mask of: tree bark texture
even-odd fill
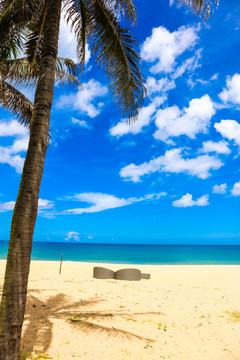
[[[0,360],[17,360],[20,347],[22,328],[26,304],[28,279],[31,257],[32,241],[38,208],[38,200],[48,141],[51,108],[52,104],[55,78],[55,68],[58,46],[59,29],[61,10],[61,0],[49,0],[44,31],[44,41],[40,73],[35,95],[33,115],[31,123],[30,137],[29,144],[21,179],[19,191],[12,218],[10,238],[5,276],[0,312]]]

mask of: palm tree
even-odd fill
[[[131,35],[127,29],[120,26],[118,14],[122,17],[134,23],[136,19],[135,8],[131,0],[1,0],[0,5],[0,51],[11,41],[18,41],[22,30],[27,27],[30,31],[26,44],[27,57],[30,62],[39,64],[39,71],[31,120],[29,144],[24,166],[18,195],[13,214],[3,292],[0,313],[0,360],[17,360],[19,351],[22,327],[24,317],[32,241],[38,206],[38,199],[48,141],[49,126],[55,76],[61,8],[63,3],[67,19],[75,33],[78,46],[77,53],[82,71],[84,67],[86,41],[89,42],[97,63],[105,69],[111,93],[122,114],[127,114],[130,120],[136,118],[138,110],[142,103],[145,93],[142,74],[139,69],[139,57],[135,50],[136,41]],[[178,0],[179,3],[186,3],[191,6],[195,12],[208,15],[212,0]]]
[[[39,64],[39,71],[31,120],[29,145],[25,161],[18,195],[13,213],[5,277],[0,312],[0,360],[16,360],[18,356],[26,302],[27,288],[33,234],[38,208],[38,199],[48,141],[50,116],[55,78],[55,73],[58,45],[59,28],[62,3],[63,3],[66,16],[76,35],[78,46],[78,55],[82,70],[84,66],[86,40],[90,43],[92,51],[96,58],[96,62],[105,69],[113,97],[121,112],[128,115],[130,119],[136,117],[138,109],[142,104],[145,92],[142,75],[139,69],[139,57],[135,50],[136,41],[126,28],[121,27],[116,13],[119,12],[129,20],[135,21],[135,9],[131,0],[118,0],[114,2],[107,0],[14,0],[2,0],[0,4],[0,35],[2,48],[13,39],[18,39],[21,31],[27,27],[30,32],[27,36],[27,41],[25,45],[27,57],[32,64]]]
[[[12,42],[6,46],[5,46],[0,55],[0,103],[5,109],[10,111],[14,115],[16,115],[20,122],[29,128],[32,116],[33,106],[32,102],[22,93],[15,87],[19,85],[30,86],[35,86],[39,76],[39,58],[37,62],[31,63],[27,57],[17,58],[18,54],[21,50],[23,45],[22,42],[20,44]],[[81,85],[77,77],[78,72],[78,68],[74,62],[68,58],[59,58],[58,56],[56,63],[55,77],[57,81],[63,84],[66,82]]]

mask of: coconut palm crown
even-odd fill
[[[138,109],[142,106],[145,94],[144,79],[140,69],[140,58],[136,50],[137,41],[126,27],[121,26],[120,19],[134,24],[136,20],[136,12],[132,0],[0,0],[0,54],[4,54],[2,65],[0,72],[4,82],[5,96],[2,101],[11,104],[8,108],[25,121],[31,117],[30,138],[17,198],[13,212],[8,253],[0,312],[0,360],[18,360],[23,320],[25,311],[33,234],[38,210],[38,200],[48,142],[50,119],[57,65],[60,72],[64,62],[57,60],[60,20],[62,12],[76,36],[77,44],[77,53],[80,70],[84,71],[85,51],[88,42],[97,64],[105,70],[111,92],[114,100],[123,115],[130,119],[137,119]],[[33,109],[26,105],[24,111],[18,113],[18,104],[13,105],[17,95],[6,84],[7,79],[17,82],[21,79],[30,83],[35,82],[36,88]],[[208,14],[211,0],[179,0],[179,3],[185,3],[191,6],[196,13]],[[22,43],[22,33],[27,38],[24,45],[26,58],[15,62],[10,60],[9,51],[14,51],[15,47]],[[29,63],[31,67],[31,74],[35,71],[37,76],[30,75]]]
[[[122,114],[133,120],[136,116],[145,96],[144,80],[140,70],[140,59],[138,54],[135,50],[137,43],[127,28],[120,26],[120,18],[134,23],[136,18],[135,9],[131,0],[120,0],[114,1],[100,0],[3,0],[0,3],[0,54],[3,54],[0,69],[2,82],[1,101],[25,123],[30,121],[30,136],[28,148],[21,179],[19,191],[13,213],[7,261],[0,312],[0,360],[17,360],[20,346],[22,326],[24,318],[33,234],[38,210],[38,200],[48,142],[50,118],[55,78],[55,74],[60,71],[60,80],[63,75],[61,71],[66,62],[57,58],[61,11],[63,11],[68,22],[77,37],[77,53],[79,64],[79,68],[82,72],[84,67],[86,43],[89,43],[97,64],[104,69],[107,75],[110,90],[116,103]],[[21,104],[17,103],[16,93],[7,84],[14,82],[18,84],[23,81],[29,85],[36,85],[34,104],[32,108],[25,98],[21,98]],[[22,43],[22,35],[26,38],[24,45],[25,58],[13,60],[9,59],[9,45],[13,52],[18,45]],[[71,76],[77,75],[72,71]],[[21,112],[17,111],[21,105]]]

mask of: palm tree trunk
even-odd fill
[[[44,32],[44,41],[42,59],[38,84],[36,89],[32,122],[31,127],[29,144],[24,166],[18,195],[13,214],[12,221],[3,292],[0,310],[0,360],[17,360],[20,346],[22,327],[24,317],[27,293],[27,287],[31,256],[32,241],[38,208],[38,199],[43,171],[48,140],[51,107],[53,98],[53,93],[55,78],[55,67],[58,48],[58,42],[61,7],[61,0],[49,0]]]

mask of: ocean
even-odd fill
[[[120,244],[98,244],[43,242],[33,242],[32,260],[60,260],[62,253],[64,261],[102,262],[109,263],[142,264],[233,264],[240,264],[240,245],[142,245],[136,244],[132,245]],[[6,259],[7,255],[8,241],[0,241],[0,259]]]

